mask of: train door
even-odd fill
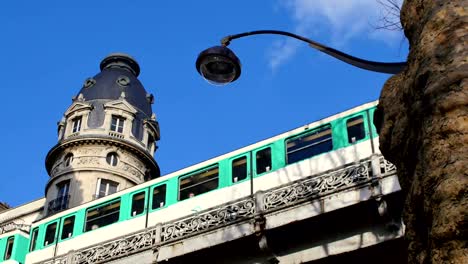
[[[1,243],[0,244],[1,249],[0,250],[1,255],[0,256],[0,261],[3,260],[9,260],[11,259],[13,255],[13,249],[15,240],[13,235],[9,237],[6,237],[2,239],[0,239]]]
[[[61,225],[59,239],[60,242],[71,238],[75,235],[77,228],[75,228],[75,220],[76,216],[74,215],[69,215],[62,218],[64,219],[61,223]]]
[[[271,144],[255,150],[252,153],[253,161],[252,159],[253,172],[253,176],[254,178],[260,176],[269,172],[273,169],[272,164],[273,166],[272,159],[272,146]]]
[[[353,158],[353,162],[354,161],[360,160],[369,156],[373,153],[373,144],[371,141],[371,136],[369,124],[369,119],[367,111],[362,111],[346,117],[343,121],[346,128],[345,133],[346,136],[343,139],[346,147],[348,147],[346,153],[349,158]]]
[[[56,250],[55,254],[58,255],[65,254],[69,251],[75,248],[76,246],[75,242],[72,242],[70,239],[79,235],[81,231],[80,228],[82,225],[82,223],[79,223],[79,219],[75,213],[73,214],[66,215],[62,217],[59,223],[59,229],[57,233],[57,243]]]
[[[252,172],[251,153],[247,152],[236,156],[229,159],[226,168],[225,175],[227,175],[227,185],[231,185],[230,191],[231,199],[238,199],[247,196],[251,195],[252,191]]]
[[[251,169],[251,161],[250,152],[231,158],[229,161],[229,165],[231,165],[227,167],[231,170],[226,174],[230,175],[229,179],[230,177],[231,184],[235,184],[243,182],[249,180],[252,174]]]

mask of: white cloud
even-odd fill
[[[342,47],[348,43],[351,39],[356,37],[363,38],[363,36],[374,40],[383,42],[388,45],[393,46],[401,41],[402,32],[382,29],[375,29],[381,24],[381,20],[386,14],[386,10],[378,0],[279,0],[279,8],[285,8],[292,18],[294,25],[294,32],[306,36],[313,37],[319,35],[326,44],[338,48]],[[274,44],[269,54],[270,66],[272,71],[295,54],[299,46],[296,41],[286,40]],[[401,6],[403,0],[395,0]],[[379,1],[385,4],[385,0]]]

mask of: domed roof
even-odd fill
[[[140,68],[138,64],[131,56],[120,53],[113,53],[103,59],[100,65],[101,72],[92,78],[87,79],[78,94],[82,94],[85,101],[104,100],[116,100],[124,96],[127,101],[136,108],[149,117],[152,115],[152,110],[151,106],[152,100],[152,96],[148,94],[141,83],[138,79]]]

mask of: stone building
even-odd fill
[[[50,177],[46,187],[46,202],[44,210],[48,214],[79,205],[97,198],[105,196],[160,176],[160,170],[153,157],[156,147],[155,143],[159,138],[159,127],[155,115],[152,111],[153,95],[147,93],[137,77],[140,71],[138,64],[129,55],[119,54],[111,54],[102,61],[100,66],[101,72],[92,78],[88,78],[58,124],[58,143],[49,152],[46,158],[46,167]]]

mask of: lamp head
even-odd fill
[[[201,76],[211,84],[220,85],[224,85],[228,83],[232,82],[239,78],[241,71],[241,66],[240,61],[234,53],[228,48],[224,46],[215,46],[202,51],[199,55],[196,61],[196,66],[197,70]]]

